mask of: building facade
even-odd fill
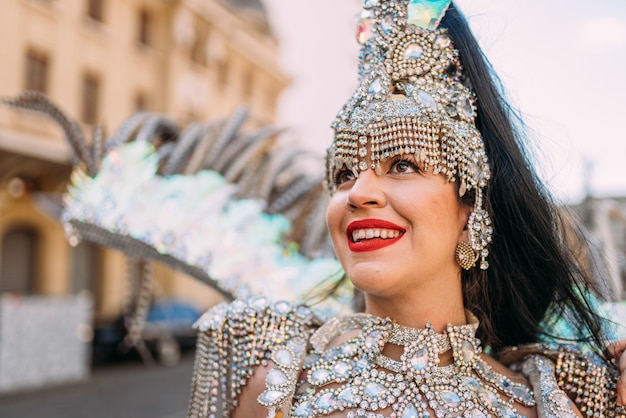
[[[607,299],[617,301],[626,301],[626,197],[612,197],[598,198],[589,196],[579,204],[572,207],[577,216],[585,226],[586,237],[595,262],[592,268],[602,279],[599,284],[600,290]]]
[[[85,132],[90,133],[99,125],[110,134],[128,117],[139,110],[165,113],[183,123],[193,120],[206,120],[227,116],[240,104],[247,104],[251,111],[253,124],[266,124],[274,121],[277,99],[289,81],[278,66],[278,43],[271,33],[261,2],[240,0],[5,0],[0,17],[0,97],[14,97],[26,90],[37,90],[45,93],[70,116],[79,121]],[[68,244],[59,217],[59,203],[72,169],[72,154],[59,129],[54,123],[39,115],[0,107],[0,292],[24,295],[65,295],[88,290],[94,297],[96,321],[112,321],[119,315],[128,292],[124,256],[118,252],[83,243],[73,248]],[[189,300],[202,309],[213,303],[216,297],[203,285],[184,275],[156,265],[156,293]]]

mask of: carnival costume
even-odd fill
[[[228,417],[236,407],[240,393],[258,367],[269,367],[259,403],[267,408],[268,416],[316,417],[344,410],[348,417],[518,417],[513,405],[535,406],[540,417],[573,417],[572,400],[584,416],[604,417],[626,416],[616,405],[617,372],[607,368],[603,360],[570,347],[551,344],[516,347],[499,352],[499,361],[525,376],[532,388],[498,373],[485,360],[480,341],[474,336],[479,324],[470,311],[466,313],[467,325],[449,325],[441,335],[428,326],[418,330],[397,325],[392,319],[363,314],[335,315],[348,304],[350,289],[343,288],[321,313],[297,301],[305,291],[341,268],[330,255],[323,214],[328,199],[321,189],[322,178],[299,168],[305,154],[293,148],[279,149],[266,141],[278,132],[270,128],[243,135],[238,133],[245,116],[237,112],[230,120],[207,125],[193,124],[180,133],[173,122],[161,116],[142,114],[132,117],[106,142],[97,134],[88,148],[78,127],[44,97],[30,93],[5,102],[16,107],[44,112],[59,122],[79,162],[64,202],[63,217],[71,244],[86,240],[121,250],[133,259],[157,260],[184,271],[237,300],[216,306],[196,322],[199,335],[188,417]],[[465,269],[488,269],[489,246],[493,232],[483,193],[492,175],[482,139],[476,125],[475,93],[463,82],[463,69],[453,39],[438,25],[451,1],[447,0],[365,0],[357,35],[362,47],[359,66],[360,85],[334,121],[335,139],[327,157],[327,182],[330,193],[334,191],[332,172],[339,168],[351,169],[356,177],[364,170],[380,171],[381,163],[398,155],[412,154],[416,161],[458,183],[459,195],[473,194],[474,204],[469,220],[469,244],[457,249],[457,262]],[[138,345],[150,286],[143,286],[130,324],[130,343]],[[390,344],[404,347],[400,359],[388,358],[382,351]],[[451,354],[452,364],[439,366],[439,355]],[[270,301],[276,295],[289,301]],[[291,230],[287,244],[283,235]]]
[[[618,373],[610,374],[601,358],[583,354],[573,347],[551,345],[518,347],[506,351],[501,359],[513,370],[523,373],[531,383],[533,391],[493,370],[480,356],[480,342],[473,336],[479,323],[468,313],[470,324],[462,326],[448,326],[443,334],[435,333],[432,328],[418,329],[402,327],[389,320],[365,314],[352,314],[324,322],[307,305],[271,301],[263,296],[217,306],[198,321],[199,337],[188,417],[229,417],[243,388],[258,366],[273,364],[266,378],[266,388],[257,401],[268,408],[268,417],[315,417],[346,410],[348,417],[382,418],[447,417],[520,417],[513,408],[514,402],[537,407],[538,417],[573,417],[570,396],[585,416],[612,417],[624,416],[617,407],[615,385]],[[404,345],[404,353],[399,361],[388,358],[382,352],[386,344]],[[355,336],[337,346],[328,343],[349,330],[357,330]],[[454,364],[438,367],[439,355],[452,350]]]
[[[198,321],[200,336],[189,417],[229,417],[245,384],[257,368],[267,366],[266,389],[257,400],[268,409],[268,417],[318,417],[344,410],[348,418],[486,417],[491,416],[518,417],[514,403],[536,408],[540,417],[575,417],[570,396],[584,416],[621,416],[616,404],[615,375],[611,375],[601,359],[583,355],[574,349],[556,346],[515,347],[503,359],[510,369],[522,373],[532,385],[532,390],[494,370],[484,359],[480,342],[474,335],[479,324],[470,311],[466,313],[468,325],[450,326],[440,335],[427,325],[425,329],[405,328],[390,320],[366,314],[351,314],[324,322],[308,306],[271,302],[265,298],[255,298],[217,307]],[[463,72],[459,54],[446,30],[437,27],[451,1],[387,0],[364,0],[357,38],[362,45],[359,68],[360,85],[334,121],[335,139],[327,155],[327,183],[331,193],[335,192],[333,174],[338,169],[351,170],[355,177],[370,169],[381,175],[381,164],[397,155],[412,154],[417,162],[459,184],[459,196],[474,192],[474,206],[469,218],[469,245],[457,251],[457,260],[463,268],[488,269],[489,244],[493,233],[490,216],[484,208],[483,193],[491,174],[482,137],[475,124],[476,111],[474,93],[462,82]],[[399,361],[382,353],[387,344],[404,347]],[[453,363],[439,367],[441,353],[452,352]]]

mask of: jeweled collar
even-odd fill
[[[370,335],[371,339],[378,336],[384,336],[387,342],[398,345],[407,346],[414,341],[428,337],[435,340],[441,353],[451,348],[450,340],[460,336],[473,339],[480,322],[470,311],[466,311],[467,324],[454,326],[448,323],[445,331],[439,335],[433,328],[431,324],[427,323],[424,329],[401,326],[391,319],[378,317],[367,313],[358,313],[329,320],[315,332],[311,340],[314,350],[323,351],[333,338],[349,330],[361,329],[363,335]]]
[[[311,343],[316,352],[324,352],[332,340],[346,331],[360,329],[360,337],[363,343],[363,354],[368,358],[375,359],[382,366],[392,371],[399,372],[403,370],[402,363],[416,361],[424,365],[424,369],[434,373],[439,364],[439,356],[452,348],[454,363],[463,370],[468,367],[472,367],[475,356],[481,352],[480,341],[474,337],[479,324],[478,318],[470,312],[466,311],[467,324],[461,325],[448,324],[443,333],[437,333],[432,327],[431,323],[427,323],[425,328],[413,328],[400,325],[390,318],[383,318],[365,313],[358,313],[330,320],[317,330],[311,338]],[[400,362],[383,356],[382,351],[386,343],[398,345],[406,347],[405,352]],[[410,354],[417,354],[420,359],[414,360]]]
[[[306,380],[300,384],[292,411],[294,417],[323,415],[347,408],[361,408],[347,416],[371,416],[357,414],[362,410],[371,414],[391,406],[394,417],[416,416],[418,411],[434,411],[437,417],[456,416],[464,412],[477,417],[496,416],[519,417],[511,403],[516,402],[528,406],[534,405],[533,392],[526,387],[493,370],[481,357],[480,341],[474,337],[479,324],[475,316],[467,312],[468,324],[455,326],[449,324],[441,335],[428,325],[423,329],[403,327],[388,318],[381,318],[367,314],[356,314],[331,320],[315,332],[310,341],[314,351],[306,357],[303,367],[307,371]],[[400,360],[391,359],[382,353],[386,344],[395,344],[405,347]],[[360,330],[358,336],[335,346],[328,346],[334,339],[349,330]],[[451,349],[454,361],[451,365],[439,367],[439,355]]]

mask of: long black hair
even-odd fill
[[[545,331],[540,325],[549,309],[557,309],[552,315],[567,314],[580,324],[580,340],[589,343],[598,354],[604,354],[606,345],[601,319],[585,296],[589,290],[590,278],[565,242],[565,225],[553,200],[533,170],[517,113],[511,109],[504,98],[501,85],[461,12],[452,4],[439,26],[447,29],[459,52],[464,71],[464,82],[471,86],[477,97],[477,127],[482,134],[492,170],[492,177],[485,191],[485,202],[494,224],[494,234],[489,257],[490,268],[485,271],[475,268],[462,273],[464,299],[466,308],[475,313],[481,322],[478,337],[495,352],[504,347],[539,341]]]

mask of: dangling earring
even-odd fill
[[[478,258],[478,256],[467,242],[461,241],[456,245],[455,257],[457,262],[464,270],[468,270],[472,268],[475,264]]]

